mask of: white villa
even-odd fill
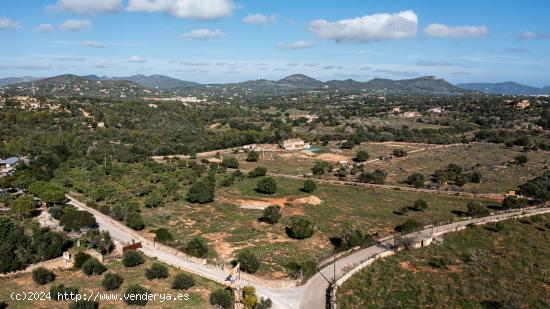
[[[306,149],[311,147],[310,143],[306,142],[303,140],[299,138],[293,138],[295,139],[290,139],[283,141],[282,147],[286,150],[291,150],[289,151],[296,150],[301,150]]]

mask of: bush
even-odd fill
[[[317,188],[316,182],[314,180],[308,179],[309,180],[305,180],[304,183],[302,190],[303,192],[310,193],[314,192]]]
[[[473,171],[469,176],[469,181],[472,183],[481,183],[482,179],[482,176],[480,172],[478,171]]]
[[[421,199],[419,199],[415,201],[413,207],[415,210],[422,211],[428,208],[428,204],[425,200]]]
[[[528,157],[526,155],[522,154],[517,156],[513,159],[515,160],[514,162],[519,165],[523,165],[527,163],[528,161]]]
[[[314,233],[315,228],[315,224],[303,218],[292,218],[291,223],[289,227],[287,227],[287,233],[289,237],[296,239],[305,239],[311,237]]]
[[[81,236],[80,240],[82,245],[83,242],[87,247],[97,249],[100,253],[105,254],[110,253],[115,247],[114,243],[108,231],[100,231],[96,229],[92,230],[88,230],[85,235]]]
[[[168,277],[168,271],[167,267],[162,264],[156,262],[151,265],[151,267],[146,269],[145,274],[146,278],[150,280],[157,279],[163,279]]]
[[[406,182],[416,188],[419,188],[424,187],[425,178],[423,174],[417,173],[413,173],[407,178]]]
[[[65,231],[75,231],[90,227],[96,224],[95,218],[90,212],[85,211],[73,210],[75,211],[64,212],[60,220],[60,225],[62,225]]]
[[[265,194],[272,194],[276,192],[277,188],[277,184],[275,180],[273,178],[269,177],[265,177],[258,181],[256,189],[257,192]]]
[[[272,205],[267,207],[263,210],[263,215],[260,219],[265,222],[272,224],[274,224],[278,223],[281,217],[280,208],[280,206],[276,205]]]
[[[54,273],[47,269],[43,267],[38,267],[32,271],[32,278],[34,282],[40,285],[43,285],[48,283],[54,281],[55,277]]]
[[[25,218],[30,218],[32,215],[32,213],[35,209],[35,203],[32,197],[33,196],[25,195],[21,195],[13,202],[12,209],[18,214]]]
[[[210,296],[210,304],[215,305],[217,305],[225,309],[229,309],[234,307],[234,297],[232,291],[228,289],[218,289],[214,291],[213,291]]]
[[[396,227],[396,229],[397,231],[402,233],[405,234],[417,231],[421,229],[422,229],[423,225],[420,223],[412,219],[408,219],[402,224]]]
[[[149,291],[138,284],[132,284],[127,287],[123,296],[126,303],[129,305],[145,306],[146,305],[148,300],[148,296],[150,293]]]
[[[253,170],[248,173],[248,176],[251,178],[266,176],[267,174],[267,169],[264,167],[258,166]]]
[[[315,261],[311,260],[304,260],[306,261],[302,261],[296,262],[294,261],[287,264],[286,266],[290,271],[293,278],[298,279],[308,278],[312,276],[317,273],[317,264]]]
[[[257,302],[256,290],[254,286],[245,286],[243,289],[243,293],[242,302],[245,308],[250,308],[250,309],[254,308]]]
[[[48,207],[48,211],[52,216],[54,218],[58,220],[63,216],[64,210],[64,206],[58,206],[60,205],[56,206]]]
[[[260,300],[253,308],[254,309],[267,309],[272,308],[272,303],[271,299],[264,299],[262,296]]]
[[[490,214],[489,210],[484,207],[480,202],[474,201],[469,201],[467,205],[467,213],[469,216],[476,217],[480,217],[490,215]]]
[[[402,149],[394,149],[392,153],[395,157],[404,157],[408,155],[406,154],[408,154],[406,150]]]
[[[184,252],[189,255],[200,258],[206,258],[208,254],[208,249],[206,241],[203,238],[199,237],[195,237],[188,242],[184,249]]]
[[[502,203],[502,208],[505,209],[517,209],[522,208],[526,206],[528,201],[526,199],[517,197],[518,196],[506,196]]]
[[[363,150],[358,152],[357,151],[356,157],[354,159],[355,162],[364,162],[368,160],[369,158],[370,157],[368,152]]]
[[[333,243],[335,246],[336,251],[345,251],[351,249],[355,247],[366,247],[371,245],[375,243],[375,240],[373,236],[369,234],[365,234],[361,231],[356,229],[354,230],[348,230],[344,232],[342,236],[338,237],[339,238],[332,239]]]
[[[373,172],[364,172],[360,174],[357,178],[359,182],[374,184],[384,184],[387,173],[381,170],[376,170]]]
[[[104,277],[102,281],[102,285],[106,291],[108,291],[117,290],[123,282],[123,278],[120,275],[112,273],[107,273]]]
[[[130,212],[125,216],[126,225],[135,230],[141,230],[145,227],[143,219],[140,214],[141,213],[134,212]]]
[[[325,161],[317,161],[313,167],[312,169],[312,173],[315,175],[321,175],[328,174],[332,171],[333,167],[334,166],[330,163]]]
[[[203,179],[193,183],[189,190],[187,194],[187,201],[194,203],[201,203],[199,204],[209,203],[213,201],[215,197],[215,186],[212,182],[205,179]]]
[[[89,258],[82,266],[82,270],[85,274],[90,276],[93,275],[99,275],[106,271],[107,268],[100,262],[97,259],[93,258]]]
[[[124,266],[127,267],[134,267],[140,265],[144,263],[144,259],[143,255],[139,252],[134,250],[129,250],[124,252],[122,261]]]
[[[79,269],[83,267],[82,266],[87,260],[91,258],[91,255],[81,251],[80,251],[76,253],[74,259],[74,267],[79,268]]]
[[[237,260],[240,264],[240,268],[245,272],[253,274],[254,273],[258,270],[260,265],[260,261],[258,259],[254,254],[247,250],[240,252],[237,256]]]
[[[69,309],[95,309],[99,308],[99,304],[97,302],[88,300],[79,300],[81,301],[74,302],[69,305]]]
[[[174,278],[173,282],[172,283],[172,289],[181,290],[187,290],[194,286],[195,282],[192,276],[188,274],[184,273],[178,273]]]
[[[73,296],[78,293],[78,288],[66,287],[62,284],[58,284],[60,285],[55,285],[51,286],[49,291],[51,299],[57,301],[64,301],[70,299],[71,295],[72,292]]]
[[[221,165],[226,168],[231,168],[235,169],[239,168],[239,161],[234,157],[225,157],[222,161]]]
[[[253,150],[247,154],[246,161],[250,162],[254,162],[258,161],[259,157],[259,153]]]
[[[169,230],[165,228],[160,228],[155,231],[155,240],[162,243],[166,243],[169,242],[173,240],[173,237]]]
[[[162,206],[163,201],[163,197],[161,193],[156,191],[154,192],[153,192],[146,197],[144,202],[144,206],[150,208],[155,208],[161,206]]]

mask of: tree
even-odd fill
[[[425,200],[421,199],[419,199],[415,201],[413,206],[415,210],[422,211],[428,208],[428,204]]]
[[[368,160],[369,158],[370,157],[368,152],[364,150],[360,150],[362,151],[357,152],[356,157],[354,159],[355,162],[364,162]]]
[[[145,226],[143,219],[140,214],[141,213],[135,212],[130,212],[125,216],[126,225],[135,230],[142,230]]]
[[[201,203],[199,204],[209,203],[213,201],[215,197],[215,185],[211,182],[207,180],[203,179],[197,181],[193,183],[189,190],[187,194],[187,201],[194,203]]]
[[[264,167],[258,166],[253,170],[248,173],[249,178],[262,177],[267,175],[267,169]]]
[[[522,153],[514,158],[515,159],[515,163],[519,165],[523,165],[527,163],[528,161],[528,157]]]
[[[311,179],[308,179],[304,181],[304,184],[302,190],[303,192],[310,193],[314,192],[317,188],[316,182],[315,181]]]
[[[475,217],[479,217],[486,216],[490,214],[489,210],[484,207],[480,202],[474,201],[469,201],[467,205],[467,214],[470,216]]]
[[[245,308],[249,308],[250,309],[254,308],[257,303],[257,301],[256,290],[254,286],[248,286],[248,285],[243,288],[243,295],[242,302]]]
[[[161,206],[162,206],[163,201],[164,197],[163,196],[160,192],[156,191],[153,192],[147,195],[144,202],[144,206],[150,208],[155,208]]]
[[[259,153],[253,150],[247,154],[246,161],[250,162],[254,162],[258,161],[259,157]]]
[[[123,258],[122,262],[125,267],[134,267],[140,265],[144,263],[144,259],[143,255],[139,251],[133,250],[128,250],[123,253]]]
[[[123,296],[123,297],[125,301],[128,305],[145,306],[146,305],[148,301],[148,297],[150,293],[147,289],[138,284],[132,284],[127,287]]]
[[[155,262],[151,265],[151,267],[146,269],[145,271],[145,275],[147,279],[151,280],[156,279],[163,279],[168,277],[168,270],[166,266],[162,264]]]
[[[408,154],[406,150],[402,149],[394,149],[392,152],[392,154],[396,157],[404,157],[408,155],[406,154]]]
[[[277,188],[277,184],[275,180],[271,177],[265,177],[258,181],[256,189],[257,192],[267,194],[272,194],[276,192]]]
[[[29,248],[31,245],[31,239],[25,234],[25,230],[17,223],[6,217],[0,216],[0,273],[15,271],[24,267],[28,262],[32,262],[32,255],[29,254]]]
[[[65,212],[61,218],[60,223],[65,231],[76,231],[84,229],[96,224],[95,217],[90,213],[86,211],[75,210],[73,211]]]
[[[106,274],[105,275],[102,281],[102,285],[106,291],[111,291],[116,290],[120,287],[123,282],[123,278],[119,275],[110,272]]]
[[[314,234],[315,228],[315,223],[311,222],[304,218],[298,218],[294,217],[296,218],[291,218],[291,222],[289,227],[287,227],[287,233],[289,237],[296,239],[305,239],[310,237]]]
[[[518,196],[506,196],[502,203],[502,208],[505,209],[517,209],[522,208],[526,206],[528,201],[526,199],[517,197]]]
[[[94,301],[88,300],[80,300],[74,302],[69,305],[69,309],[98,309],[99,307],[99,303]]]
[[[14,202],[12,208],[16,213],[24,218],[30,218],[32,215],[32,213],[35,209],[35,204],[33,199],[32,196],[26,195],[22,195],[17,198]]]
[[[81,268],[84,263],[89,259],[91,258],[91,255],[81,251],[79,251],[75,254],[74,261],[74,267],[79,268]]]
[[[252,308],[255,309],[267,309],[272,308],[272,302],[270,298],[265,299],[262,297],[261,297],[259,302]]]
[[[375,184],[384,184],[387,173],[381,170],[378,169],[373,172],[363,172],[356,178],[359,182]]]
[[[333,167],[329,162],[323,161],[317,161],[313,167],[312,169],[312,173],[315,175],[324,175],[329,173],[332,171]]]
[[[253,274],[254,273],[259,269],[260,263],[260,262],[256,256],[251,252],[247,250],[240,252],[237,256],[237,260],[240,264],[240,268],[245,272]]]
[[[469,181],[472,183],[481,183],[482,179],[482,176],[480,172],[478,171],[473,171],[469,176]]]
[[[356,229],[346,228],[343,234],[339,237],[331,240],[335,246],[336,251],[345,251],[351,249],[355,247],[366,247],[375,243],[374,237],[372,235],[363,233],[362,231]]]
[[[239,161],[234,157],[225,157],[222,161],[221,165],[226,168],[231,168],[235,169],[239,168]]]
[[[417,231],[421,229],[423,227],[422,224],[412,219],[408,219],[402,224],[396,227],[396,230],[401,233],[405,234]]]
[[[85,235],[80,237],[81,243],[83,243],[90,248],[95,249],[102,254],[107,254],[111,252],[116,247],[108,231],[100,231],[96,229],[88,230]]]
[[[195,237],[189,241],[186,245],[184,249],[184,252],[189,255],[200,258],[206,258],[208,254],[208,249],[206,241],[203,238],[199,237]]]
[[[218,289],[214,291],[213,291],[210,296],[210,304],[215,305],[217,305],[225,309],[232,309],[234,306],[234,297],[231,290],[227,289]]]
[[[34,282],[40,285],[43,285],[48,283],[54,281],[55,277],[54,273],[47,269],[43,267],[38,267],[32,271],[32,278]]]
[[[86,261],[82,266],[82,272],[89,276],[94,275],[99,275],[106,271],[107,268],[100,262],[95,258],[92,257],[87,260]]]
[[[270,224],[274,224],[278,223],[281,217],[280,208],[280,206],[276,205],[272,205],[267,207],[263,210],[263,214],[261,218],[260,217],[261,220]]]
[[[172,289],[181,290],[187,290],[194,286],[195,282],[192,276],[188,274],[181,272],[177,274],[176,274],[172,283]]]
[[[424,187],[425,178],[423,174],[417,173],[413,173],[407,178],[406,182],[416,188],[419,188]]]
[[[169,230],[165,228],[160,228],[155,231],[155,240],[162,243],[167,243],[173,240],[173,237]]]

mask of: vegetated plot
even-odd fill
[[[1,287],[0,292],[0,299],[8,301],[9,308],[67,308],[70,301],[59,302],[54,300],[38,301],[10,301],[10,292],[49,292],[51,286],[62,284],[68,287],[77,288],[79,293],[89,295],[93,293],[117,293],[122,295],[129,284],[139,284],[153,293],[171,294],[173,298],[179,293],[189,293],[189,300],[176,302],[168,301],[161,303],[157,298],[157,302],[152,300],[147,302],[147,308],[213,308],[209,303],[209,296],[211,291],[222,287],[221,285],[198,276],[192,275],[196,285],[187,291],[182,291],[171,289],[171,285],[175,275],[181,271],[168,265],[169,277],[165,279],[148,280],[145,276],[145,269],[150,267],[153,261],[147,258],[144,264],[130,268],[124,267],[120,261],[107,262],[107,270],[103,275],[88,276],[78,269],[60,270],[54,270],[56,277],[54,281],[42,286],[38,286],[31,280],[31,273],[19,274],[15,276],[0,278]],[[101,283],[105,274],[110,272],[120,275],[123,279],[123,283],[116,291],[105,291]],[[107,301],[99,302],[100,308],[135,308],[122,301]]]
[[[240,163],[240,168],[246,170],[251,170],[258,166],[265,167],[269,173],[276,173],[294,175],[302,175],[311,172],[311,168],[314,164],[316,160],[314,156],[309,156],[300,152],[267,152],[260,152],[260,159],[256,162],[247,162],[245,159],[247,154],[241,154],[238,156]]]
[[[524,182],[541,174],[547,167],[550,159],[547,152],[541,151],[533,151],[526,153],[522,153],[518,148],[510,149],[498,144],[476,143],[475,144],[453,145],[446,147],[441,147],[410,153],[405,157],[388,161],[370,163],[365,166],[366,170],[379,168],[388,172],[387,183],[394,184],[400,183],[409,175],[416,172],[422,173],[428,178],[437,170],[445,169],[451,163],[461,165],[466,172],[479,171],[482,176],[481,184],[469,183],[462,187],[466,190],[493,193],[502,193],[515,189]],[[514,164],[514,158],[520,154],[525,154],[529,160],[525,165]]]
[[[458,233],[446,235],[443,244],[410,251],[402,251],[395,256],[376,262],[347,281],[338,291],[337,301],[340,308],[416,308],[423,307],[446,308],[548,308],[550,304],[547,280],[550,257],[550,215],[543,216],[527,218],[499,223],[483,227],[479,226]]]
[[[417,118],[407,118],[389,117],[383,118],[371,117],[366,118],[361,118],[361,122],[363,125],[379,127],[385,127],[400,128],[405,126],[414,129],[437,129],[446,128],[446,126],[439,125],[435,124],[431,124],[417,121]]]

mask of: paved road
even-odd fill
[[[261,296],[270,298],[274,304],[274,308],[287,309],[297,308],[314,309],[321,309],[325,307],[325,294],[329,285],[327,280],[332,281],[335,273],[337,279],[362,262],[380,253],[391,250],[393,238],[377,245],[364,249],[340,259],[336,262],[335,269],[332,263],[324,268],[304,285],[299,287],[286,287],[276,288],[266,285],[262,280],[251,277],[242,281],[242,285],[252,285],[256,287],[257,293]],[[74,197],[67,195],[71,204],[76,207],[94,214],[101,230],[108,230],[114,240],[122,242],[141,241],[143,246],[142,250],[146,256],[154,257],[166,263],[220,283],[224,283],[227,273],[220,268],[210,265],[205,265],[192,261],[177,253],[174,249],[153,243],[140,235],[135,231],[127,227],[123,224],[78,201]],[[431,238],[433,234],[442,234],[455,231],[470,224],[481,224],[491,221],[505,220],[521,215],[532,215],[550,212],[550,207],[546,208],[528,209],[458,222],[442,226],[426,229],[419,232],[407,235],[407,237],[414,238],[418,240]]]

